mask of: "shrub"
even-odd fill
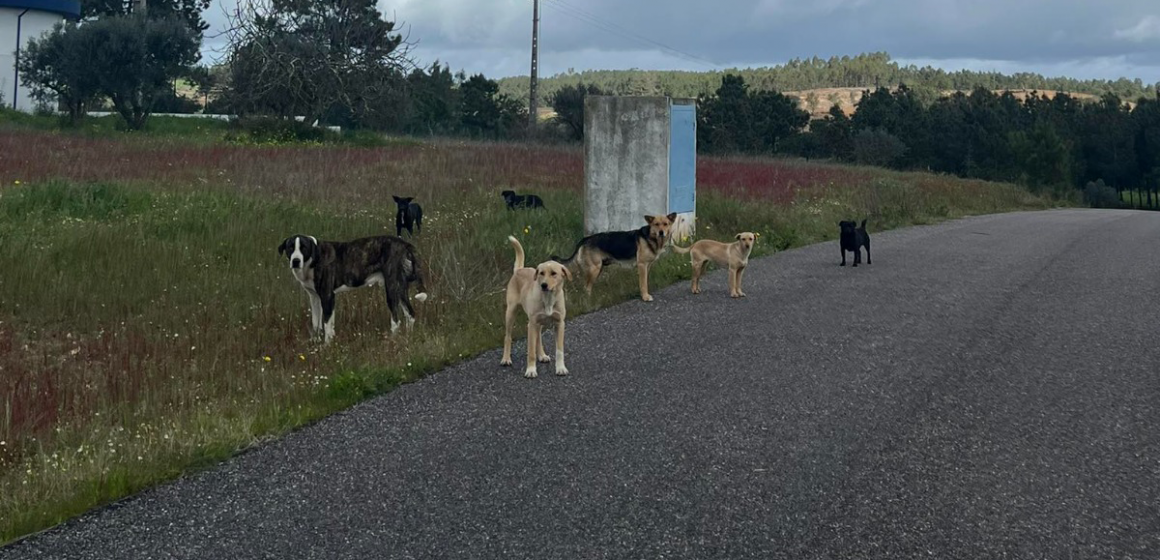
[[[1119,195],[1115,189],[1106,185],[1102,179],[1096,181],[1087,183],[1083,191],[1083,198],[1085,203],[1094,208],[1119,208],[1122,204]]]
[[[907,147],[903,141],[882,129],[864,129],[855,133],[853,140],[853,154],[856,162],[866,165],[889,166],[896,164],[906,153]]]

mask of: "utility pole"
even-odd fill
[[[539,0],[533,0],[533,17],[532,36],[531,59],[529,101],[529,115],[530,125],[533,129],[538,123],[537,113],[538,105],[538,86],[537,82],[538,76],[538,33],[539,11]]]

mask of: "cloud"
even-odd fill
[[[1152,15],[1148,15],[1141,20],[1135,25],[1131,27],[1122,29],[1117,29],[1113,34],[1115,38],[1140,43],[1152,42],[1160,39],[1160,17]]]
[[[1114,72],[1155,82],[1155,60],[1160,60],[1160,20],[1153,0],[922,0],[716,0],[541,0],[540,73],[549,74],[568,70],[638,68],[700,70],[737,66],[781,64],[792,58],[826,57],[885,51],[897,59],[934,61],[936,65],[970,63],[1051,74],[1065,70],[1083,73],[1084,78]],[[531,0],[378,0],[384,16],[398,20],[419,44],[412,53],[424,62],[439,60],[470,73],[481,72],[490,77],[527,74],[530,47]],[[219,5],[237,0],[217,0],[206,16],[214,26],[222,22]]]

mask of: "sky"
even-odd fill
[[[1147,83],[1160,82],[1160,0],[714,0],[540,0],[540,76],[591,69],[705,70],[779,65],[793,58],[827,57],[886,51],[899,63],[948,69],[990,70],[1101,79],[1138,78]],[[385,18],[396,21],[415,44],[412,54],[426,65],[438,59],[455,70],[495,78],[529,74],[532,0],[378,0]],[[204,16],[211,25],[203,54],[211,61],[221,50],[223,39],[213,35],[225,26],[225,14],[238,0],[216,0]]]

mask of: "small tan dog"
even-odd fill
[[[566,375],[568,371],[565,365],[564,344],[566,309],[564,282],[571,279],[571,273],[567,267],[555,261],[546,261],[533,268],[524,267],[525,256],[522,246],[514,236],[508,236],[509,241],[515,250],[515,262],[513,272],[506,289],[505,331],[504,348],[501,366],[511,366],[512,329],[518,307],[522,307],[528,317],[527,344],[528,348],[527,363],[524,376],[531,379],[537,376],[537,360],[546,363],[551,360],[543,349],[542,327],[552,322],[556,324],[556,375]]]
[[[692,294],[700,294],[700,280],[705,264],[711,261],[722,267],[728,266],[729,272],[729,282],[730,296],[734,298],[747,297],[741,288],[742,280],[749,256],[756,240],[755,234],[748,232],[737,233],[735,242],[727,243],[711,240],[699,240],[687,248],[672,245],[674,251],[680,254],[690,254],[693,271],[692,280]]]

